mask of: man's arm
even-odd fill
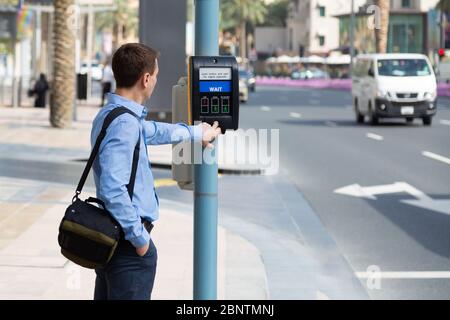
[[[132,204],[127,188],[130,178],[132,168],[133,152],[139,137],[139,127],[136,119],[127,119],[128,115],[125,115],[119,119],[113,121],[108,129],[99,153],[100,173],[100,183],[99,194],[102,200],[105,202],[106,208],[118,222],[121,226],[125,235],[125,239],[130,241],[137,248],[145,247],[149,242],[149,235],[141,223],[141,219],[136,210]]]
[[[189,126],[185,124],[181,123],[177,124],[172,124],[160,122],[152,121],[144,121],[144,129],[146,141],[147,145],[175,144],[180,142],[189,140],[194,141],[201,141],[202,137],[202,130],[200,126]]]
[[[213,126],[206,123],[202,123],[195,126],[190,126],[183,123],[173,124],[151,121],[144,121],[144,129],[147,146],[148,145],[174,144],[185,141],[202,142],[203,146],[211,148],[213,144],[209,143],[221,133],[218,122],[215,122]]]

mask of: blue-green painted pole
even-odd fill
[[[212,157],[214,160],[212,164],[203,163],[194,165],[194,176],[195,180],[194,185],[194,300],[217,300],[217,239],[218,217],[218,199],[217,195],[218,183],[218,168],[216,154],[215,150]],[[195,56],[213,56],[218,55],[219,8],[219,0],[195,0]]]

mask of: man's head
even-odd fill
[[[142,44],[134,43],[122,45],[115,53],[112,60],[112,67],[118,90],[131,90],[140,95],[143,101],[149,98],[152,94],[157,82],[157,77],[159,70],[157,60],[158,56],[158,52],[151,48]]]

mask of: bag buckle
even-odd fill
[[[72,204],[77,200],[79,200],[79,197],[78,197],[81,193],[80,191],[76,191],[76,192],[73,198],[72,199]]]

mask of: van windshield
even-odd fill
[[[378,60],[378,73],[380,76],[403,77],[426,76],[431,75],[431,71],[427,62],[425,59],[384,59],[382,60]]]

